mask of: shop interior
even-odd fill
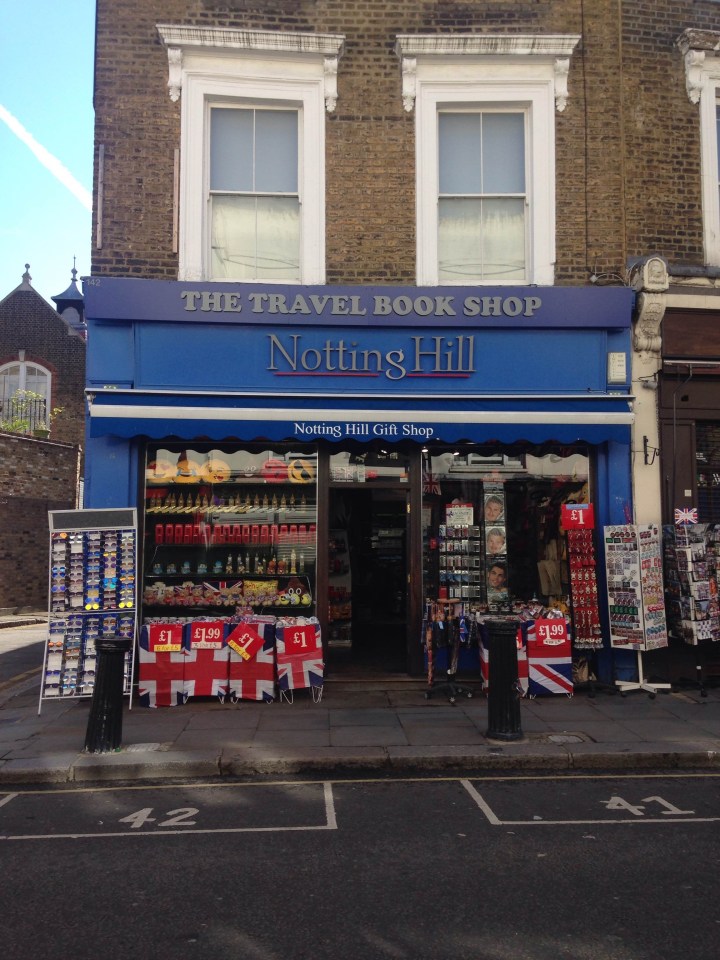
[[[347,674],[404,672],[407,668],[407,489],[355,488],[331,488],[329,501],[330,556],[329,573],[329,664]]]

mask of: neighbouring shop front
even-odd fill
[[[720,330],[717,310],[674,307],[667,310],[663,319],[662,364],[658,377],[661,475],[666,546],[665,578],[670,636],[681,653],[677,660],[685,668],[684,677],[695,677],[703,690],[706,675],[720,676],[720,657],[716,648],[720,633],[717,580],[718,560],[720,553]],[[684,645],[693,650],[695,668],[681,652]]]
[[[606,588],[600,563],[592,583],[595,613],[574,591],[562,510],[588,504],[597,528],[630,521],[631,507],[629,357],[633,293],[625,288],[470,288],[298,287],[95,279],[86,283],[89,424],[85,497],[87,508],[137,507],[141,547],[140,623],[175,622],[204,616],[229,617],[237,612],[318,617],[327,664],[337,675],[418,674],[424,669],[421,636],[430,606],[507,614],[530,601],[566,612],[575,638],[608,657]]]

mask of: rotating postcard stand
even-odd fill
[[[616,680],[615,684],[623,696],[630,691],[645,690],[653,699],[659,690],[671,690],[671,684],[646,680],[644,675],[642,655],[644,651],[668,646],[668,638],[665,614],[662,553],[659,524],[638,525],[626,524],[604,527],[611,645],[614,649],[636,650],[638,679],[631,681]]]
[[[137,632],[137,511],[129,509],[71,510],[49,511],[50,542],[48,635],[45,647],[38,710],[40,715],[43,700],[91,697],[94,688],[97,664],[96,641],[107,635],[131,638],[131,648],[125,659],[123,693],[131,698],[134,668],[134,645]]]

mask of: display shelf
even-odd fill
[[[348,535],[345,530],[331,530],[329,541],[329,569],[328,605],[329,645],[336,647],[350,647],[352,640],[352,583],[349,559]]]
[[[316,568],[316,507],[314,494],[307,488],[289,481],[286,464],[284,479],[279,479],[268,466],[269,476],[238,477],[232,480],[215,476],[194,476],[185,480],[157,478],[146,486],[145,541],[143,588],[143,605],[145,612],[175,612],[247,609],[286,612],[290,609],[314,614],[314,583]]]

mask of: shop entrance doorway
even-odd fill
[[[335,675],[360,678],[407,672],[408,491],[364,487],[331,489],[329,500],[329,534],[330,548],[328,585],[329,619],[328,665]]]

